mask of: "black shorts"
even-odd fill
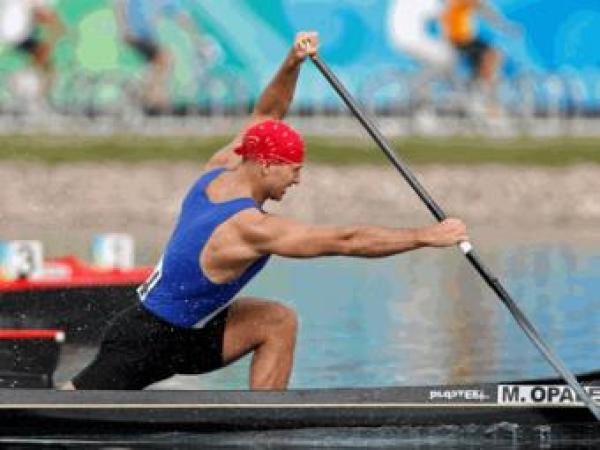
[[[492,47],[487,43],[480,39],[475,39],[466,43],[456,45],[457,50],[464,56],[465,56],[472,70],[477,70],[480,68],[484,54]]]
[[[158,45],[154,42],[150,40],[146,39],[141,39],[131,38],[127,40],[128,44],[142,55],[146,61],[154,61],[159,53],[160,49]]]
[[[76,389],[86,390],[90,389],[103,390],[110,389],[121,390],[128,389],[132,390],[140,389],[176,374],[201,374],[223,367],[223,340],[228,308],[221,312],[201,329],[193,329],[177,327],[162,320],[138,304],[127,309],[118,315],[111,323],[106,331],[98,353],[94,361],[72,380]]]
[[[37,38],[32,35],[16,45],[16,49],[30,54],[34,53],[39,46],[41,45],[41,41]]]

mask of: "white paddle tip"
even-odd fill
[[[459,243],[459,247],[461,250],[465,255],[469,253],[473,250],[473,247],[470,242],[466,241]]]

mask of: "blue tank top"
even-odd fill
[[[199,261],[201,252],[214,231],[218,226],[239,212],[249,208],[260,208],[252,198],[239,198],[219,203],[211,202],[205,192],[206,186],[223,172],[225,168],[219,168],[208,172],[199,178],[184,199],[177,224],[160,261],[151,275],[138,289],[139,297],[146,309],[173,325],[189,328],[200,328],[221,311],[233,302],[235,296],[264,266],[269,258],[268,254],[260,258],[244,271],[242,275],[232,281],[220,284],[214,283],[204,274]]]

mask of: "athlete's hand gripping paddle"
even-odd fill
[[[312,31],[308,32],[299,33],[296,38],[300,41],[297,41],[298,50],[303,53],[303,59],[307,57],[311,57],[316,54],[317,49],[319,44],[319,37],[317,32]]]
[[[565,365],[552,348],[548,346],[499,281],[482,263],[470,242],[460,242],[459,247],[474,268],[496,294],[525,333],[547,360],[577,394],[589,409],[598,421],[600,421],[600,409],[583,388],[572,373]],[[384,136],[360,108],[356,102],[340,81],[318,55],[314,53],[311,57],[314,64],[339,95],[393,165],[424,203],[436,219],[440,222],[447,218],[445,213],[422,186],[406,164],[399,159]]]

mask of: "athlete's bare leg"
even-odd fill
[[[47,43],[41,42],[32,50],[31,56],[32,64],[41,77],[42,81],[42,94],[46,97],[48,96],[54,80],[54,68],[50,59],[53,48]]]
[[[500,52],[490,48],[484,52],[479,69],[479,78],[485,82],[487,88],[491,88],[496,80],[498,69],[502,60]]]
[[[502,113],[502,108],[497,97],[497,85],[498,71],[502,61],[502,55],[496,49],[489,48],[483,53],[478,73],[478,79],[480,88],[485,97],[487,105],[487,114],[488,118],[493,119],[501,117]]]
[[[252,359],[250,371],[250,389],[286,389],[289,380],[293,364],[293,360],[298,323],[296,313],[288,307],[278,303],[257,298],[241,298],[236,301],[229,310],[225,331],[223,353],[225,364],[229,364],[250,352],[254,352]]]
[[[298,324],[296,314],[291,308],[275,302],[262,299],[245,297],[237,300],[231,307],[228,313],[224,337],[223,354],[225,365],[231,364],[248,353],[253,352],[250,373],[250,388],[255,390],[264,389],[285,389],[288,384],[292,368]],[[61,386],[60,390],[75,390],[74,384],[70,381]]]
[[[169,106],[168,90],[167,86],[172,65],[172,57],[168,50],[161,48],[155,58],[150,64],[150,70],[148,76],[148,83],[145,100],[148,106],[164,112]]]

